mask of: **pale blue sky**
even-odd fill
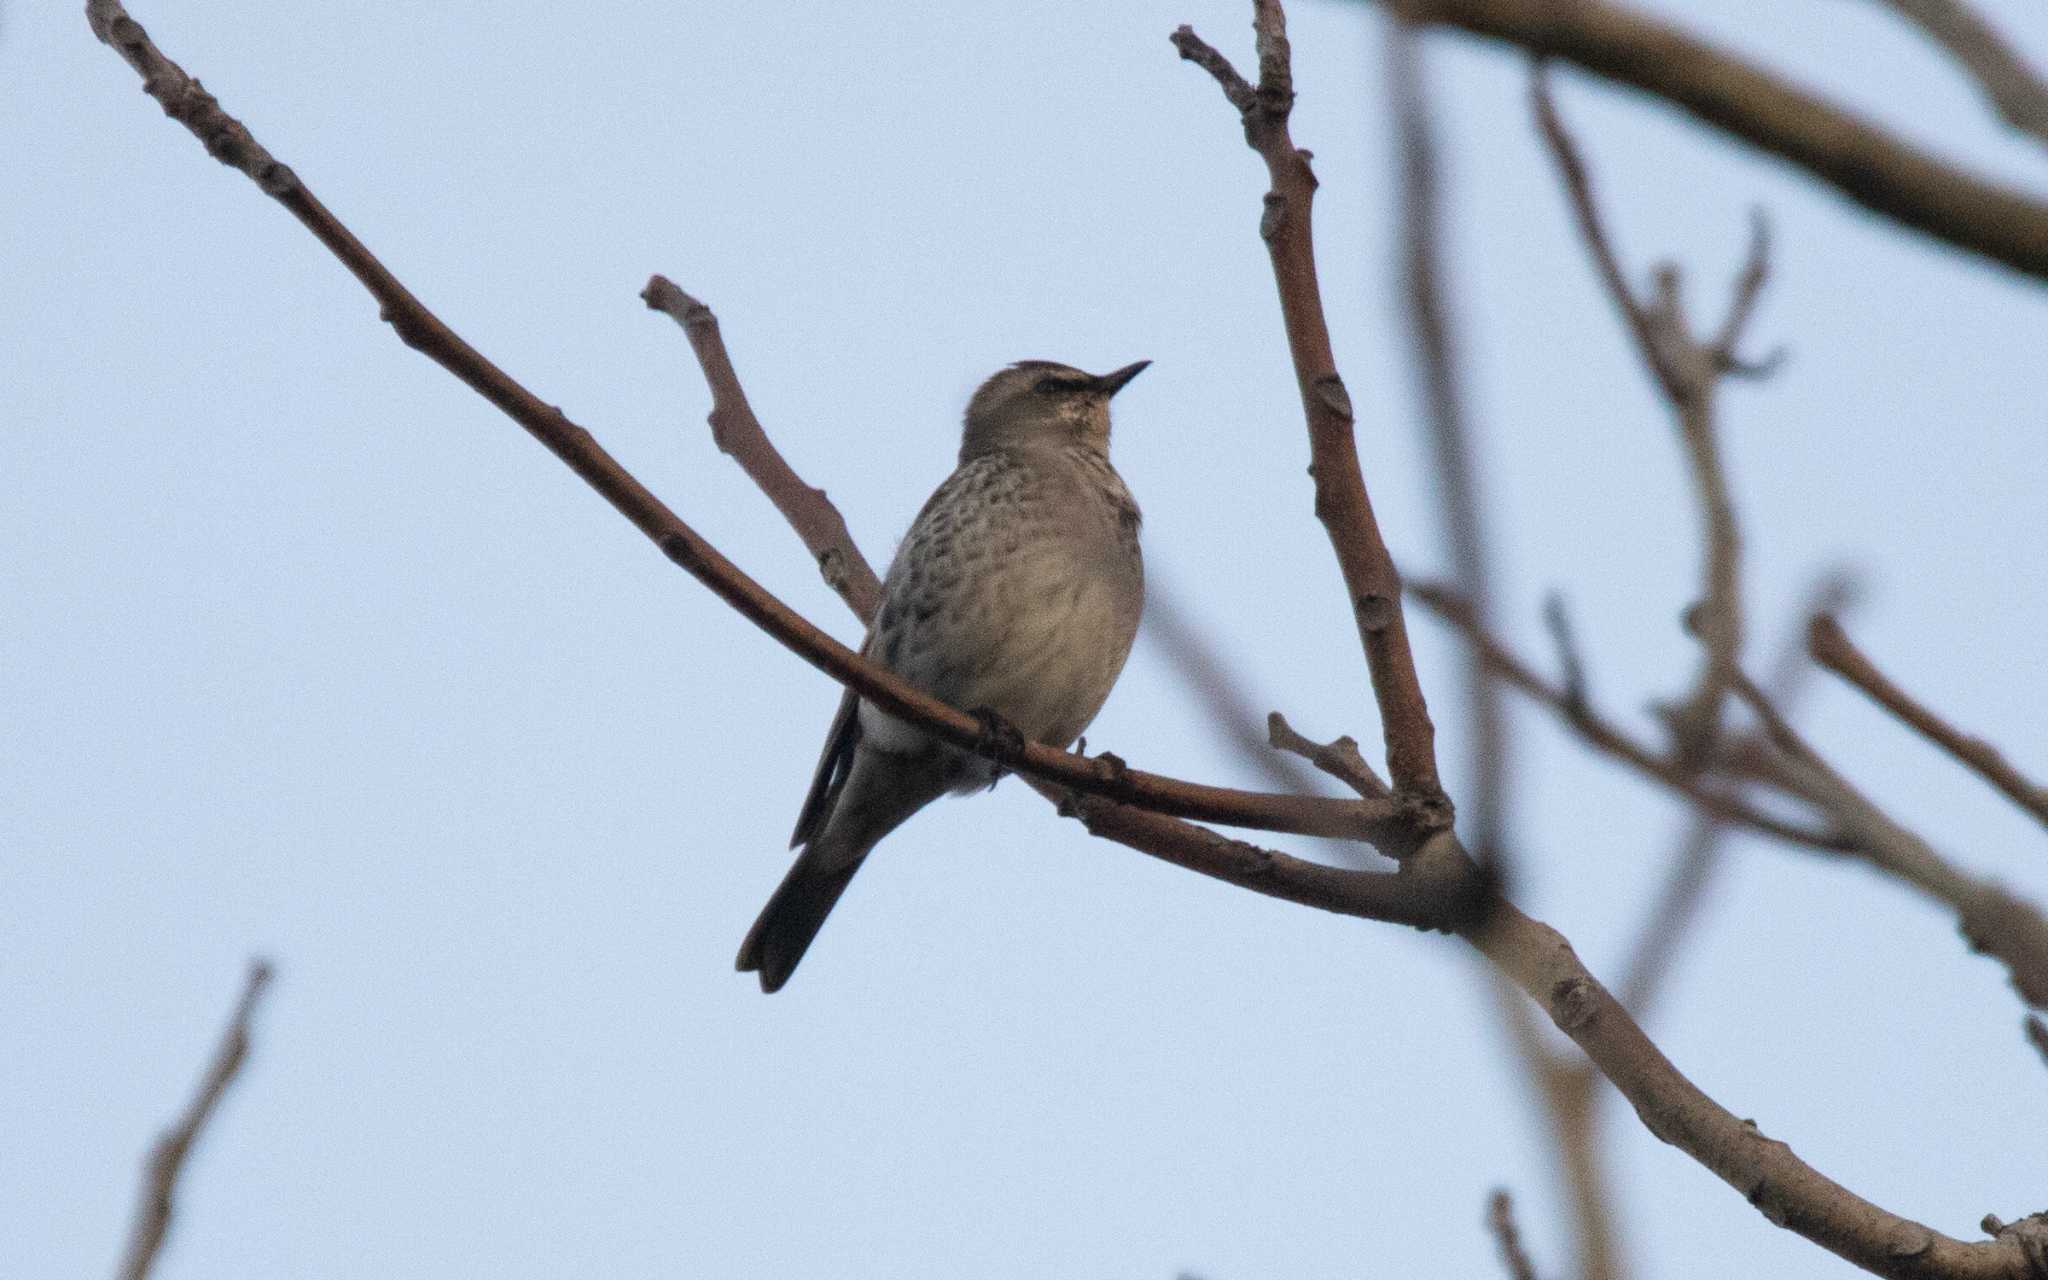
[[[1540,1131],[1457,944],[1269,902],[1090,840],[1017,786],[936,807],[882,848],[787,991],[764,999],[731,954],[771,886],[836,690],[689,581],[518,429],[390,335],[359,288],[296,223],[165,119],[68,4],[13,7],[0,40],[1,191],[0,706],[0,1276],[104,1274],[127,1227],[140,1153],[187,1095],[253,951],[279,965],[250,1067],[192,1164],[163,1278],[236,1276],[1297,1277],[1494,1274],[1483,1196],[1506,1183],[1548,1273],[1567,1262]],[[1256,700],[1316,734],[1378,732],[1339,585],[1310,508],[1304,441],[1256,223],[1264,176],[1213,85],[1166,44],[1181,21],[1244,61],[1248,6],[1234,1],[857,6],[140,2],[134,13],[449,322],[586,427],[745,568],[844,638],[855,631],[777,516],[708,441],[705,394],[680,333],[635,296],[657,269],[713,303],[761,417],[879,560],[949,464],[965,394],[1008,359],[1157,364],[1119,400],[1117,459],[1146,509],[1149,565],[1246,665]],[[1891,228],[1655,106],[1567,75],[1559,83],[1630,263],[1678,253],[1713,309],[1759,202],[1774,216],[1778,269],[1754,333],[1793,352],[1776,381],[1728,393],[1724,420],[1762,645],[1819,568],[1847,560],[1869,585],[1854,632],[1900,679],[2037,773],[2048,772],[2041,676],[2048,292]],[[1693,1079],[1856,1191],[1953,1234],[2044,1207],[2048,1086],[1997,966],[1968,954],[1943,912],[1855,868],[1745,840],[1651,1029]],[[1441,37],[1428,45],[1448,166],[1453,277],[1511,636],[1541,658],[1543,593],[1570,596],[1602,702],[1635,724],[1693,670],[1676,617],[1695,589],[1695,520],[1674,436],[1590,274],[1527,118],[1518,57]],[[1360,4],[1296,2],[1297,140],[1317,153],[1323,279],[1375,501],[1404,564],[1441,563],[1397,305],[1379,16]],[[1522,709],[1517,842],[1525,899],[1610,977],[1683,826],[1683,812]],[[1870,2],[1702,4],[1688,22],[1988,171],[2048,192],[2048,156],[2004,133],[1948,64]],[[1805,724],[1847,771],[1964,865],[2048,897],[2039,827],[1844,689],[1817,680]],[[1615,1159],[1635,1255],[1654,1276],[1844,1275],[1615,1108]],[[1245,781],[1172,668],[1143,645],[1089,740],[1149,769]],[[1455,645],[1420,622],[1420,662],[1456,765]],[[1985,6],[2045,62],[2048,20],[2027,0]]]

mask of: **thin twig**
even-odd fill
[[[1307,760],[1316,768],[1341,782],[1364,798],[1377,799],[1391,797],[1392,791],[1363,757],[1355,740],[1348,735],[1339,737],[1328,743],[1318,743],[1297,732],[1280,712],[1274,711],[1268,715],[1268,743],[1273,749]]]
[[[1850,199],[1902,225],[2036,277],[2048,278],[2048,202],[1975,175],[1918,148],[1850,111],[1633,7],[1596,0],[1379,0],[1416,20],[1451,26],[1537,54],[1568,60],[1585,70],[1668,101],[1715,129],[1797,166]]]
[[[2048,84],[1982,16],[1958,0],[1886,0],[1887,4],[1948,51],[1971,76],[2001,118],[2012,127],[2048,143]]]
[[[1184,25],[1170,37],[1180,56],[1207,70],[1241,116],[1248,145],[1264,160],[1271,182],[1258,228],[1269,252],[1309,436],[1316,511],[1335,551],[1365,655],[1384,733],[1388,774],[1397,791],[1440,800],[1442,795],[1434,749],[1434,730],[1414,664],[1403,614],[1399,575],[1379,529],[1361,470],[1353,428],[1353,405],[1336,367],[1319,288],[1312,240],[1311,205],[1317,184],[1307,153],[1295,147],[1288,128],[1294,97],[1283,13],[1278,0],[1254,0],[1254,26],[1261,81],[1252,91],[1226,58]]]
[[[1240,758],[1265,775],[1267,783],[1278,791],[1313,795],[1325,789],[1315,770],[1293,755],[1273,750],[1268,736],[1258,733],[1258,717],[1246,692],[1246,683],[1205,632],[1188,617],[1173,593],[1160,585],[1154,576],[1148,576],[1145,612],[1141,635],[1162,652],[1206,709],[1210,723]],[[1349,839],[1324,838],[1323,852],[1342,865],[1358,866],[1377,859],[1374,852]],[[1383,788],[1371,798],[1385,799],[1391,794]]]
[[[1835,770],[1787,720],[1767,695],[1745,676],[1734,687],[1762,722],[1775,749],[1783,785],[1827,813],[1853,841],[1852,852],[1880,870],[1912,886],[1954,910],[1964,936],[1974,948],[1998,959],[2006,968],[2015,989],[2024,1001],[2036,1009],[2048,1009],[2048,920],[2036,905],[2019,898],[1993,881],[1973,876],[1942,857],[1924,840],[1895,821]]]
[[[1815,661],[1844,678],[1914,730],[1956,758],[2044,824],[2048,824],[2048,788],[2034,783],[2014,769],[1996,748],[1984,740],[1962,732],[1913,697],[1885,675],[1850,639],[1835,618],[1824,612],[1815,615],[1809,626],[1809,650]]]
[[[1149,572],[1142,634],[1169,658],[1176,670],[1206,708],[1207,718],[1241,758],[1266,775],[1268,784],[1279,790],[1303,793],[1313,792],[1321,785],[1312,770],[1288,756],[1271,750],[1266,736],[1259,733],[1259,718],[1245,689],[1245,680],[1232,668],[1208,635],[1190,619],[1174,592],[1163,588]]]
[[[242,991],[197,1090],[178,1120],[158,1138],[146,1163],[135,1222],[117,1274],[120,1280],[143,1280],[151,1273],[166,1239],[175,1211],[174,1195],[188,1155],[247,1059],[250,1048],[250,1024],[257,1004],[273,975],[269,963],[256,959],[249,966]]]
[[[805,484],[765,433],[753,411],[724,344],[718,320],[709,307],[657,273],[640,294],[649,308],[669,314],[684,330],[714,399],[708,419],[717,448],[734,459],[770,500],[810,551],[824,579],[859,617],[870,618],[880,606],[882,587],[874,571],[856,550],[842,515],[823,492]]]
[[[1441,196],[1418,29],[1397,17],[1387,34],[1388,83],[1397,144],[1406,328],[1420,373],[1443,535],[1450,551],[1453,581],[1481,626],[1491,626],[1493,592],[1483,500],[1460,377],[1440,244]],[[1501,864],[1505,858],[1511,747],[1501,686],[1494,670],[1476,653],[1469,653],[1462,670],[1470,723],[1465,781],[1460,790],[1461,834],[1483,863]]]
[[[1582,711],[1589,705],[1591,696],[1587,670],[1564,597],[1561,593],[1554,591],[1546,595],[1543,608],[1545,626],[1551,637],[1558,656],[1563,699],[1568,707]]]
[[[1537,1273],[1521,1242],[1513,1214],[1513,1204],[1509,1193],[1504,1189],[1496,1189],[1490,1194],[1487,1218],[1488,1229],[1495,1238],[1504,1266],[1511,1280],[1537,1280]]]
[[[1646,311],[1637,298],[1601,217],[1587,166],[1558,113],[1550,85],[1549,63],[1545,57],[1531,59],[1529,93],[1534,118],[1561,176],[1581,236],[1608,295],[1633,336],[1639,352],[1655,378],[1669,395],[1678,395],[1674,375]]]

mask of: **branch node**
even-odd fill
[[[1920,1256],[1933,1246],[1933,1237],[1927,1229],[1916,1223],[1907,1223],[1900,1227],[1887,1247],[1887,1251],[1893,1258],[1907,1258]]]
[[[1598,1010],[1600,993],[1597,984],[1587,977],[1575,976],[1558,982],[1550,991],[1548,1013],[1557,1026],[1568,1033],[1583,1026],[1593,1019]]]
[[[1340,375],[1333,372],[1315,380],[1316,395],[1325,407],[1349,423],[1354,420],[1353,404]]]
[[[1359,625],[1369,633],[1378,633],[1385,631],[1396,620],[1397,614],[1391,597],[1368,591],[1358,596],[1355,602],[1355,612]]]
[[[1268,191],[1264,197],[1258,231],[1262,240],[1271,244],[1284,228],[1287,216],[1287,198],[1279,191]]]
[[[1111,752],[1105,751],[1091,757],[1098,777],[1102,780],[1104,790],[1101,794],[1119,802],[1129,802],[1130,796],[1129,770],[1125,761],[1119,756]]]

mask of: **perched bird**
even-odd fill
[[[1109,400],[1150,363],[1144,360],[1100,376],[1047,361],[1022,361],[989,377],[968,403],[957,468],[927,501],[899,548],[885,578],[883,603],[862,648],[866,656],[957,709],[991,713],[1029,740],[1064,749],[1080,735],[1103,704],[1131,649],[1144,601],[1138,508],[1109,459]],[[998,770],[988,760],[944,744],[846,691],[791,840],[802,851],[741,945],[736,968],[757,972],[764,992],[783,987],[869,851],[912,814],[948,791],[963,794],[994,783]]]

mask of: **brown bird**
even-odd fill
[[[988,378],[968,404],[957,469],[928,499],[888,568],[880,612],[863,646],[864,654],[928,693],[963,711],[990,712],[1029,740],[1064,749],[1086,730],[1125,664],[1139,623],[1144,595],[1138,508],[1109,459],[1109,400],[1150,363],[1144,360],[1100,376],[1047,361],[1022,361]],[[764,992],[783,987],[870,850],[912,814],[948,791],[963,794],[994,784],[999,772],[988,760],[945,744],[846,691],[791,840],[802,851],[741,945],[736,968],[757,972]]]

